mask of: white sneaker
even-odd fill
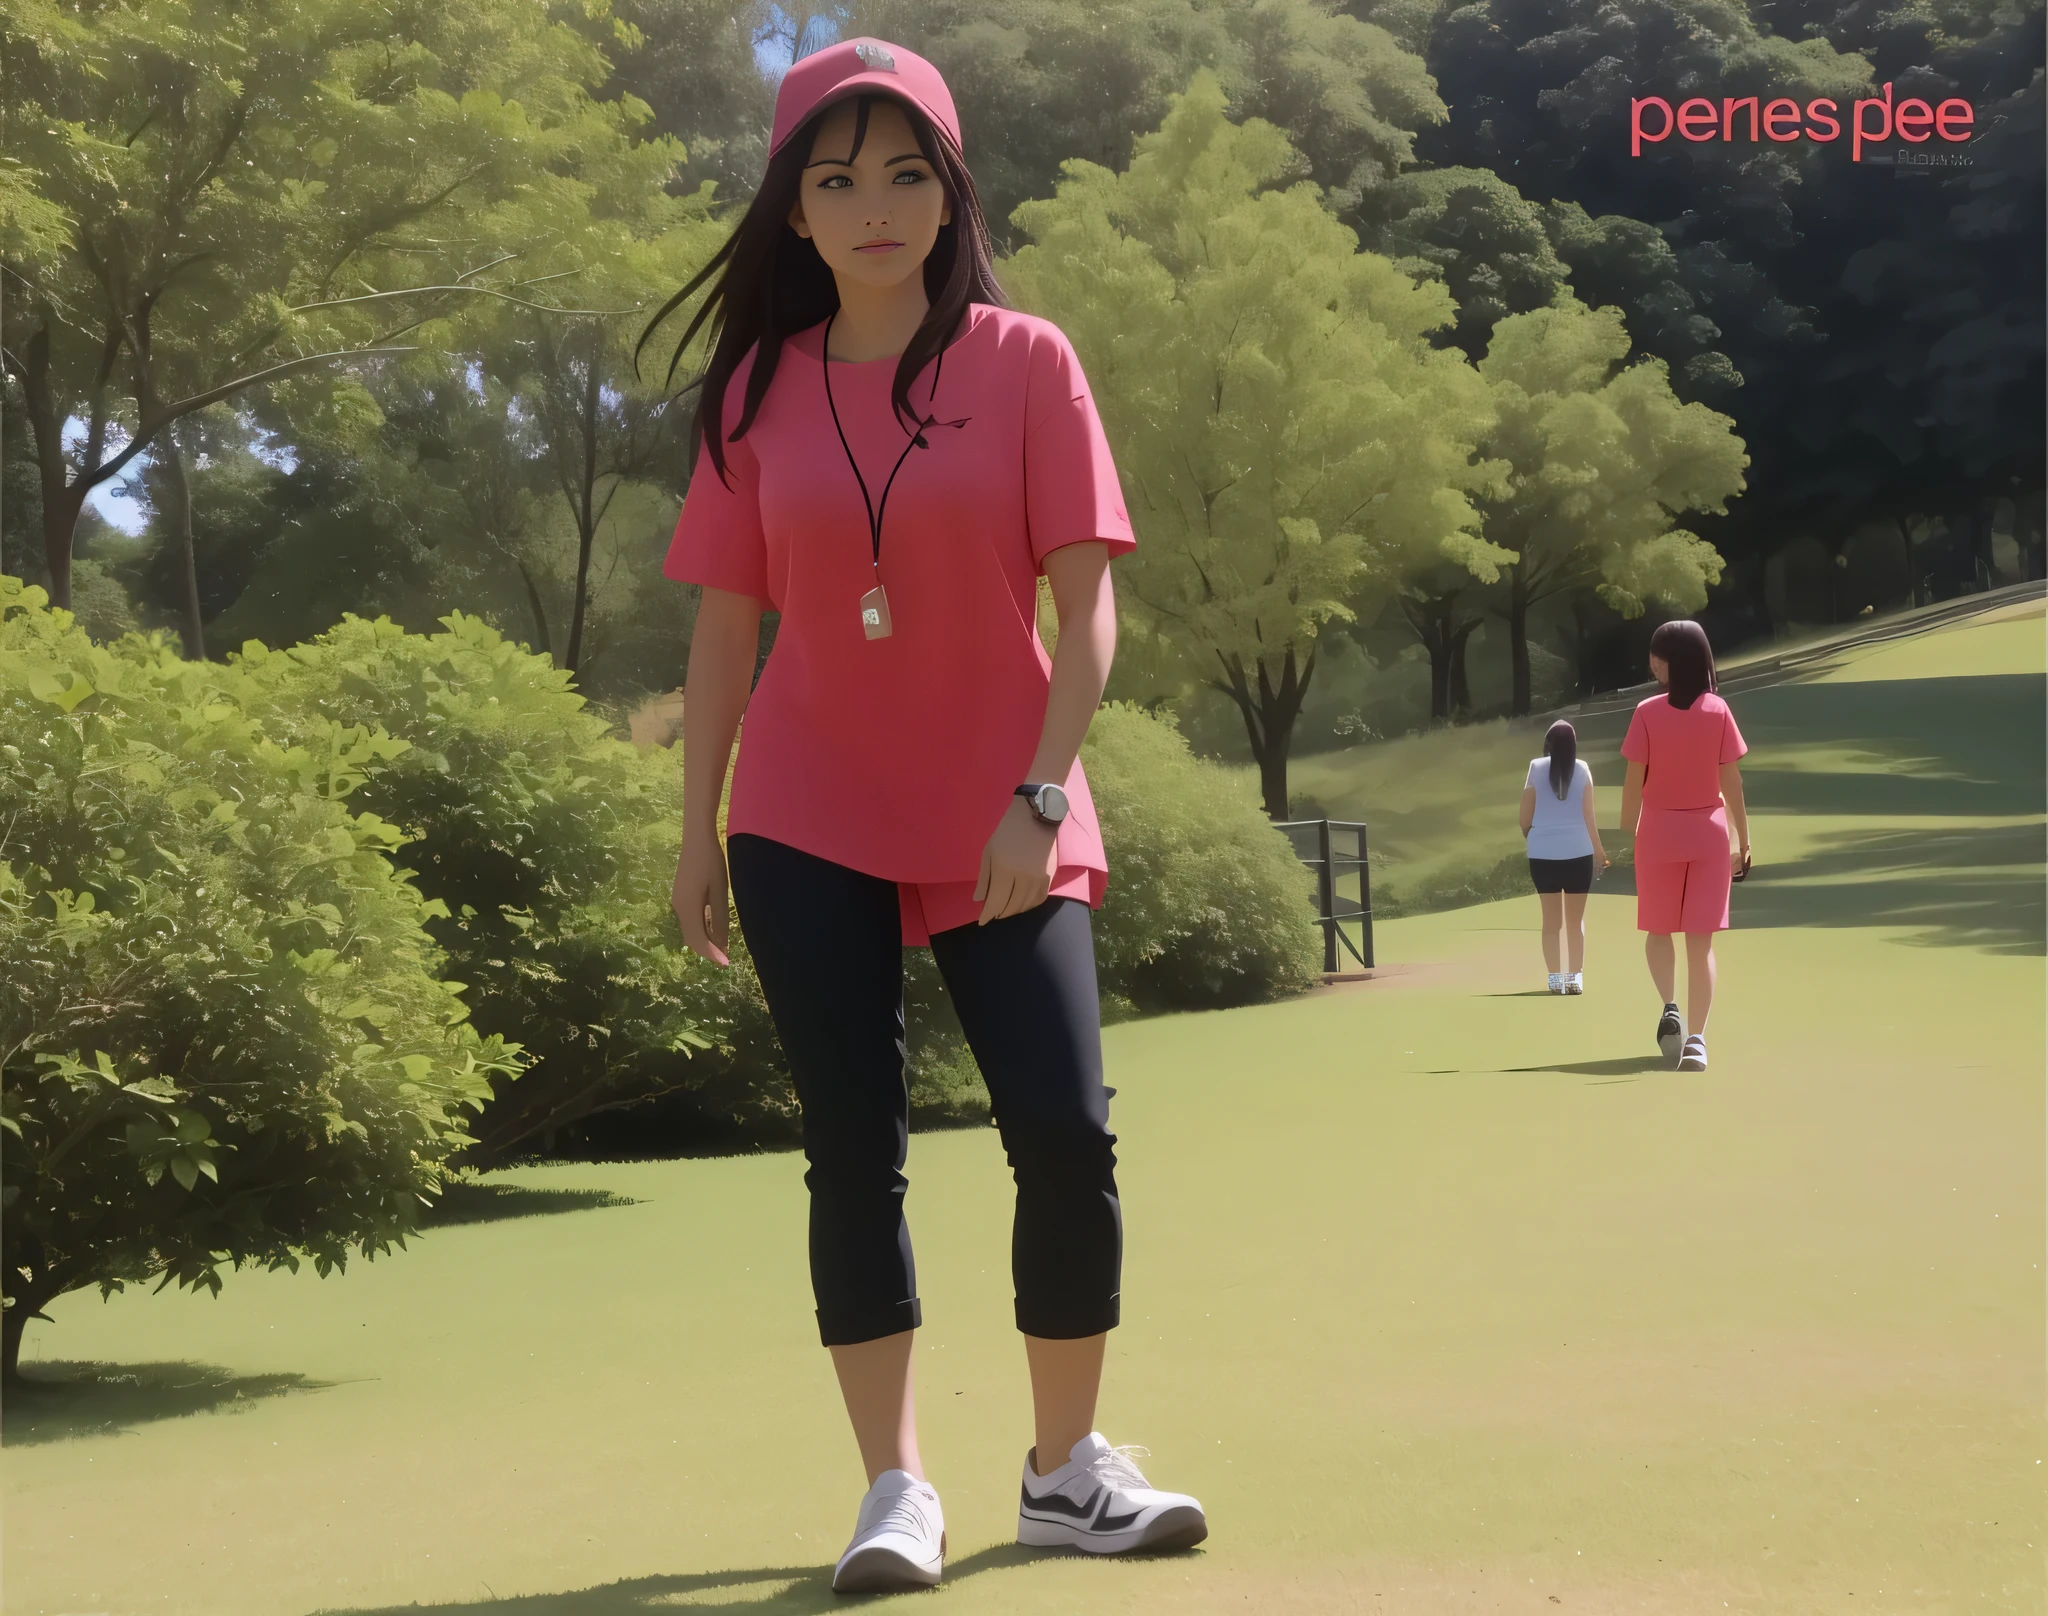
[[[1207,1537],[1206,1518],[1198,1501],[1189,1496],[1152,1489],[1132,1457],[1147,1450],[1111,1447],[1099,1433],[1092,1433],[1073,1446],[1069,1462],[1042,1478],[1033,1471],[1033,1453],[1025,1461],[1017,1541],[1039,1547],[1072,1547],[1099,1554],[1116,1554],[1139,1550],[1159,1551],[1189,1548]]]
[[[1678,1071],[1689,1072],[1700,1072],[1708,1069],[1708,1061],[1706,1046],[1702,1035],[1692,1034],[1685,1039],[1677,1066]]]
[[[1583,980],[1583,973],[1573,971],[1565,979],[1564,992],[1569,995],[1582,995],[1584,991]]]
[[[1553,972],[1548,975],[1547,981],[1548,991],[1553,994],[1563,994],[1566,990],[1566,979],[1561,973]]]
[[[942,1510],[936,1490],[902,1470],[890,1470],[879,1476],[862,1500],[854,1536],[835,1567],[831,1585],[836,1592],[877,1592],[937,1585],[940,1579],[946,1543]]]

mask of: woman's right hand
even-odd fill
[[[715,833],[701,834],[686,832],[681,846],[671,901],[686,944],[696,954],[723,967],[731,964],[726,951],[729,935],[728,875],[723,850]]]

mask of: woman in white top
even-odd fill
[[[1597,829],[1593,782],[1589,767],[1577,758],[1576,734],[1571,724],[1560,720],[1545,734],[1544,755],[1531,761],[1520,804],[1520,824],[1526,840],[1530,872],[1542,906],[1542,943],[1550,993],[1583,993],[1584,913],[1597,859],[1601,870],[1610,865]]]

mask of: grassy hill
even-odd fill
[[[1914,803],[1940,817],[1960,807],[1997,817],[1993,799],[2038,808],[2042,799],[2041,749],[2018,742],[2042,734],[2043,603],[2036,600],[1894,642],[1850,648],[1805,665],[1796,677],[1760,688],[1739,688],[1744,658],[1731,663],[1731,703],[1755,754],[1745,765],[1748,798],[1755,811],[1855,809],[1877,790],[1894,812]],[[1377,910],[1395,913],[1520,892],[1526,883],[1516,813],[1521,784],[1553,715],[1455,728],[1301,759],[1291,769],[1291,789],[1321,814],[1369,823]],[[1617,825],[1627,707],[1613,705],[1591,717],[1569,713],[1596,779],[1602,826]],[[1610,853],[1625,856],[1628,839],[1605,832]],[[1780,851],[1758,844],[1758,858],[1783,863]],[[1821,850],[1801,833],[1796,854]]]

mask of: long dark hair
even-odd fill
[[[1702,626],[1694,620],[1671,620],[1654,629],[1649,648],[1650,654],[1666,662],[1669,669],[1668,699],[1672,708],[1689,709],[1701,694],[1716,690],[1716,669],[1711,645]]]
[[[1549,776],[1552,789],[1559,801],[1568,798],[1577,760],[1577,741],[1574,727],[1568,721],[1558,720],[1548,729],[1544,743],[1544,751],[1550,761]]]
[[[726,434],[709,428],[724,420],[726,386],[749,349],[759,345],[732,440],[748,431],[774,378],[785,339],[828,318],[839,306],[836,282],[812,241],[798,235],[788,222],[819,124],[836,102],[800,127],[768,163],[761,184],[737,227],[706,266],[651,319],[635,347],[635,361],[657,327],[716,274],[716,281],[677,343],[666,374],[670,382],[694,336],[708,321],[717,340],[702,377],[688,445],[693,461],[701,442],[724,479]],[[993,272],[989,233],[971,174],[958,147],[914,105],[889,97],[904,112],[921,150],[945,190],[952,221],[942,227],[922,268],[930,310],[900,356],[891,401],[899,417],[916,422],[908,399],[911,382],[953,336],[970,303],[1008,304]],[[849,161],[864,144],[876,93],[859,95]]]

